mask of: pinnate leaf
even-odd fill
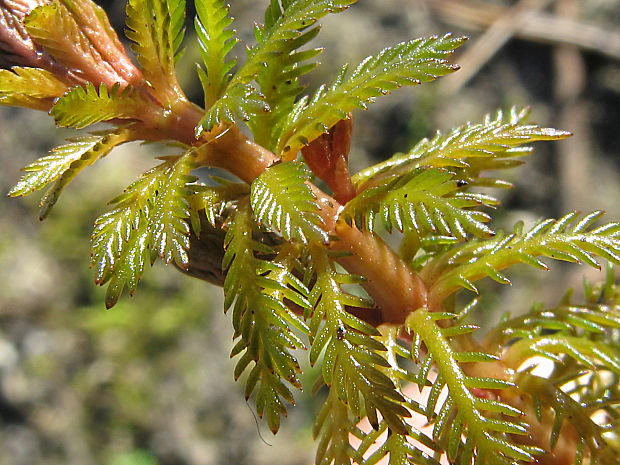
[[[451,130],[445,134],[439,132],[431,139],[424,139],[417,144],[407,153],[398,153],[389,159],[356,174],[352,180],[362,190],[373,186],[382,184],[397,176],[403,176],[424,166],[460,169],[464,174],[461,179],[472,184],[482,182],[476,177],[484,170],[512,168],[521,164],[516,158],[530,154],[532,150],[527,144],[538,141],[563,139],[571,135],[568,132],[540,126],[526,122],[530,112],[528,108],[513,107],[509,112],[497,111],[495,115],[486,115],[481,123],[469,123]],[[510,187],[509,183],[486,179],[484,184],[494,187]]]
[[[45,110],[50,108],[53,99],[62,96],[67,89],[67,85],[56,77],[51,73],[43,69],[22,67],[14,67],[9,70],[7,69],[0,70],[0,104],[18,105]]]
[[[439,168],[417,170],[406,176],[395,179],[390,183],[365,190],[346,205],[340,217],[349,223],[355,222],[358,228],[374,229],[377,217],[382,218],[384,227],[389,231],[394,227],[400,231],[413,228],[422,236],[432,232],[456,237],[464,241],[469,233],[476,236],[488,237],[494,233],[485,223],[490,220],[489,215],[471,208],[483,205],[493,205],[498,203],[490,197],[460,191],[458,182],[450,172]]]
[[[438,77],[455,71],[458,67],[449,63],[447,59],[454,49],[463,44],[465,39],[453,37],[449,34],[441,37],[434,36],[402,43],[385,49],[373,56],[368,57],[350,73],[345,65],[332,85],[321,87],[311,99],[300,101],[296,110],[284,124],[278,145],[277,152],[286,159],[294,158],[299,149],[324,133],[338,121],[347,118],[348,113],[357,108],[366,109],[368,104],[377,97],[405,85],[413,85],[434,80]]]
[[[163,176],[170,167],[168,163],[164,163],[145,173],[128,187],[122,195],[111,201],[115,208],[96,219],[92,237],[91,266],[94,270],[96,284],[103,285],[110,281],[106,296],[106,306],[109,308],[114,305],[120,296],[126,284],[132,294],[144,272],[145,265],[149,258],[149,248],[151,233],[149,226],[150,213]]]
[[[46,193],[42,199],[40,217],[44,219],[56,202],[61,192],[73,179],[79,172],[106,155],[116,146],[130,139],[131,134],[129,129],[124,128],[108,134],[97,136],[91,136],[73,140],[67,144],[54,148],[49,156],[40,158],[23,169],[26,173],[8,194],[12,196],[22,196],[27,195],[46,186],[49,182],[56,181]]]
[[[304,35],[306,30],[316,23],[319,19],[329,14],[343,11],[358,0],[286,0],[281,2],[284,8],[281,7],[278,0],[272,0],[266,12],[264,26],[257,26],[255,30],[255,36],[257,40],[257,45],[248,50],[247,60],[233,77],[232,85],[238,82],[246,83],[256,78],[262,69],[270,67],[279,55],[289,53],[306,42],[298,39]]]
[[[177,161],[164,175],[160,186],[157,192],[149,220],[149,228],[152,234],[151,253],[151,263],[159,256],[166,264],[174,262],[180,268],[187,268],[189,264],[189,258],[188,254],[190,229],[188,221],[190,216],[187,184],[197,179],[189,173],[196,166],[193,160],[193,154],[190,152]]]
[[[462,287],[476,291],[473,282],[488,276],[504,285],[511,282],[499,272],[518,263],[523,263],[543,269],[548,267],[537,257],[544,257],[577,263],[585,263],[596,268],[601,268],[596,258],[601,257],[613,263],[620,264],[620,223],[609,223],[595,227],[591,225],[604,214],[599,211],[587,215],[580,219],[576,211],[556,220],[549,219],[540,221],[527,231],[523,231],[523,223],[518,223],[511,234],[499,233],[491,239],[476,239],[466,244],[458,245],[448,252],[430,261],[420,273],[429,285],[433,298],[443,298]]]
[[[126,10],[127,16],[127,37],[133,41],[132,48],[136,54],[145,78],[154,91],[164,104],[171,104],[177,99],[185,99],[184,94],[177,81],[175,70],[175,59],[184,36],[185,0],[129,0]]]
[[[467,375],[460,363],[482,363],[497,360],[487,354],[471,352],[460,353],[455,351],[450,341],[451,337],[469,333],[474,329],[466,325],[448,326],[443,330],[436,320],[452,318],[449,314],[442,315],[429,312],[425,309],[419,309],[408,316],[405,326],[414,337],[410,356],[419,363],[415,382],[420,386],[430,384],[431,388],[425,410],[425,414],[433,425],[432,439],[435,444],[442,446],[452,461],[458,457],[465,457],[463,463],[470,463],[474,456],[478,465],[507,465],[524,461],[531,462],[540,450],[530,446],[520,444],[509,438],[508,434],[520,436],[527,434],[527,430],[520,422],[521,412],[497,399],[480,399],[473,394],[476,389],[495,390],[511,389],[514,385],[511,381],[492,377],[484,378]],[[428,381],[431,366],[436,367],[438,377],[433,381]],[[417,348],[423,343],[426,348],[424,357]],[[485,412],[506,414],[498,418]],[[441,398],[440,393],[447,390],[448,398]]]
[[[310,322],[311,340],[310,363],[314,364],[323,352],[322,376],[325,383],[334,391],[341,402],[347,405],[354,418],[360,420],[364,413],[375,429],[379,426],[378,411],[384,417],[393,432],[406,435],[407,428],[403,419],[411,415],[402,403],[405,398],[397,391],[393,381],[382,372],[389,364],[381,354],[386,350],[382,343],[372,337],[378,335],[378,331],[347,312],[346,306],[351,300],[350,296],[344,293],[340,286],[341,279],[334,269],[325,249],[311,245],[312,266],[316,280],[310,294],[310,301],[313,306]],[[358,306],[364,305],[358,300]]]
[[[145,173],[127,188],[123,194],[112,201],[114,209],[97,218],[92,238],[91,266],[94,270],[96,283],[102,285],[109,283],[106,294],[106,306],[109,308],[115,304],[126,286],[133,294],[143,274],[146,264],[159,256],[169,263],[173,261],[180,267],[186,267],[189,261],[187,250],[189,246],[189,216],[186,183],[195,180],[188,174],[193,166],[193,153],[189,153],[179,158],[168,158],[161,164]]]
[[[313,6],[305,2],[285,2],[272,1],[266,11],[264,25],[255,26],[255,37],[258,44],[248,51],[248,62],[245,73],[242,69],[237,77],[253,75],[271,111],[265,114],[259,114],[250,120],[249,125],[256,141],[271,150],[275,151],[281,123],[293,107],[296,99],[304,88],[298,79],[318,66],[316,62],[307,62],[323,52],[320,48],[299,50],[318,35],[320,27],[313,27],[316,20],[326,14],[342,11],[354,2],[348,1],[314,2]],[[306,27],[291,30],[289,20],[296,17],[306,19]]]
[[[327,242],[327,233],[321,229],[322,222],[317,213],[318,209],[315,198],[307,181],[309,174],[301,163],[284,162],[268,167],[251,185],[251,204],[257,221],[266,225],[283,236],[287,240],[293,240]]]
[[[55,103],[50,112],[59,126],[81,128],[99,122],[115,119],[139,119],[144,116],[144,111],[149,111],[150,101],[138,91],[128,86],[122,92],[117,84],[108,91],[105,85],[101,84],[98,89],[91,83],[88,83],[85,88],[80,86],[75,87],[69,91]]]
[[[595,391],[598,395],[594,405],[589,405],[581,400],[573,397],[578,395],[574,392],[570,395],[562,389],[567,386],[558,387],[551,380],[524,372],[518,373],[516,379],[519,389],[527,393],[534,401],[534,409],[540,412],[541,404],[553,410],[554,420],[549,437],[549,450],[557,449],[556,445],[560,436],[561,431],[568,422],[576,432],[577,442],[575,446],[577,450],[577,456],[589,454],[592,463],[615,465],[618,458],[617,449],[606,433],[615,429],[613,419],[610,424],[603,426],[600,419],[594,420],[594,412],[602,408],[610,408],[609,415],[610,420],[617,417],[618,406],[617,377],[611,377],[611,384],[606,386],[606,380],[610,373],[597,370],[603,374],[603,378],[599,378],[596,372],[590,379],[595,379],[594,383],[607,388],[601,392],[594,386],[582,386],[588,388],[581,390],[589,394]],[[574,462],[579,464],[579,456]]]
[[[230,71],[235,66],[236,60],[227,61],[227,56],[238,41],[234,32],[228,28],[233,20],[228,13],[228,5],[222,0],[199,0],[195,2],[196,9],[195,28],[197,35],[206,74],[203,80],[205,99],[205,105],[208,109],[223,93],[229,81]]]
[[[313,435],[318,441],[315,464],[319,465],[340,464],[359,463],[359,457],[350,444],[350,435],[355,429],[356,420],[349,414],[349,410],[345,401],[339,399],[336,389],[330,389],[327,398],[321,407],[313,426]]]
[[[79,58],[79,54],[85,54],[81,60],[88,60],[92,58],[89,42],[80,29],[65,5],[58,0],[53,1],[36,7],[23,19],[27,33],[52,56],[69,68],[81,69]]]
[[[291,273],[297,261],[295,246],[285,245],[271,263],[256,258],[255,251],[266,251],[264,246],[253,239],[254,225],[248,203],[240,206],[229,226],[225,241],[226,250],[222,266],[227,270],[224,288],[226,309],[233,307],[234,338],[239,338],[230,356],[241,355],[235,368],[235,378],[239,377],[246,369],[251,368],[245,386],[246,400],[256,390],[256,408],[260,417],[265,416],[270,429],[275,434],[279,429],[281,416],[286,414],[285,402],[294,403],[294,398],[287,384],[302,389],[298,374],[301,368],[290,350],[304,348],[303,342],[291,330],[291,326],[307,334],[308,329],[304,322],[286,306],[286,298],[305,308],[309,307],[306,287]]]

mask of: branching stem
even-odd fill
[[[351,273],[362,275],[367,279],[363,286],[381,310],[382,323],[402,323],[411,312],[426,305],[426,286],[420,277],[378,236],[369,232],[363,232],[337,219],[342,207],[336,200],[315,186],[310,184],[316,197],[325,229],[331,237],[330,248],[335,251],[346,253],[336,260]],[[223,128],[221,127],[205,136],[211,140],[206,140],[200,148],[199,160],[202,164],[225,169],[236,175],[244,181],[250,183],[271,165],[279,161],[278,156],[246,137],[236,125]]]

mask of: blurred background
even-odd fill
[[[164,153],[158,147],[129,144],[117,150],[79,177],[66,191],[50,218],[40,224],[37,211],[38,195],[23,199],[0,198],[0,465],[208,465],[251,464],[306,465],[312,462],[311,422],[321,398],[311,398],[312,372],[304,380],[305,390],[276,439],[254,417],[232,375],[230,322],[222,312],[222,290],[180,274],[170,267],[158,265],[148,271],[134,298],[124,296],[115,308],[105,311],[102,289],[94,286],[88,265],[90,229],[95,218],[106,211],[106,203],[153,163],[153,157]],[[620,217],[620,0],[361,0],[347,12],[325,20],[318,42],[328,49],[308,81],[310,89],[332,78],[342,62],[356,63],[385,46],[423,35],[453,32],[471,37],[455,59],[464,68],[450,77],[380,99],[369,111],[355,114],[355,132],[351,158],[354,171],[408,148],[420,139],[482,117],[498,108],[531,105],[533,122],[574,132],[575,136],[561,143],[540,143],[526,165],[510,175],[516,189],[500,193],[507,210],[495,226],[509,228],[519,217],[531,222],[543,216],[556,217],[570,211],[607,210],[610,220]],[[6,193],[19,177],[19,169],[75,133],[55,129],[49,117],[37,112],[5,107],[0,108],[0,191]],[[598,280],[596,271],[574,266],[554,266],[551,274],[515,268],[512,287],[487,286],[494,291],[483,302],[484,312],[525,311],[535,300],[553,304],[568,286],[580,286],[583,274]],[[229,0],[240,37],[251,42],[252,22],[261,20],[266,1]],[[202,99],[193,67],[199,53],[188,31],[186,55],[179,65],[180,80],[193,100]],[[104,4],[117,31],[123,31],[124,0]]]

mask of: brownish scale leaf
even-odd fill
[[[310,169],[332,189],[334,198],[343,205],[354,197],[356,192],[351,181],[348,165],[348,158],[353,127],[352,113],[349,113],[348,118],[338,122],[327,132],[317,138],[301,150],[305,160]]]

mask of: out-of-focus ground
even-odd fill
[[[152,164],[152,156],[163,153],[155,147],[132,144],[120,148],[78,178],[63,195],[50,218],[39,224],[36,195],[25,199],[0,198],[0,465],[150,465],[309,464],[312,460],[311,421],[321,398],[310,398],[314,374],[304,377],[305,390],[275,439],[260,422],[258,427],[243,399],[242,388],[232,381],[232,362],[228,359],[232,332],[228,318],[222,314],[221,291],[160,265],[148,271],[134,298],[124,297],[111,311],[104,310],[102,289],[94,287],[88,265],[89,237],[93,220],[107,209],[104,204]],[[406,149],[421,138],[470,120],[477,121],[486,113],[516,105],[531,105],[534,122],[573,131],[576,136],[564,142],[539,144],[526,165],[510,175],[517,188],[501,194],[509,210],[498,222],[508,228],[520,217],[529,222],[543,216],[556,217],[573,210],[606,209],[610,219],[620,219],[620,0],[372,0],[362,0],[347,12],[325,20],[319,43],[327,48],[320,68],[313,73],[310,88],[333,77],[341,62],[354,63],[385,46],[422,35],[454,32],[472,37],[456,58],[464,70],[435,83],[396,92],[355,117],[356,131],[351,157],[354,170]],[[5,194],[17,180],[22,167],[75,133],[55,129],[46,114],[0,107],[0,190]],[[552,273],[513,271],[513,287],[487,286],[494,291],[483,303],[489,322],[498,317],[492,311],[523,311],[535,300],[553,303],[568,285],[579,285],[586,268],[554,266]],[[266,1],[231,0],[237,31],[249,41],[253,20],[260,20]],[[199,55],[189,36],[187,53],[180,65],[180,76],[192,98],[200,99],[193,61]],[[124,2],[106,5],[117,30],[122,28]]]

